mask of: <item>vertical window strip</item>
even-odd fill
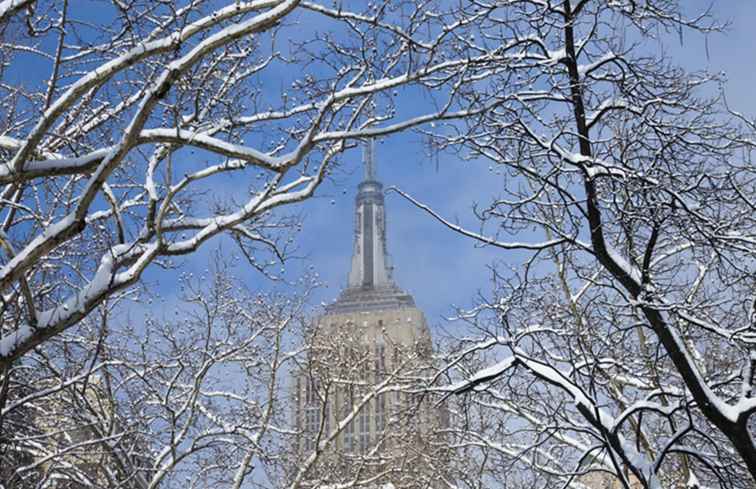
[[[363,406],[363,408],[360,412],[358,416],[359,430],[359,445],[360,451],[364,453],[368,450],[370,443],[370,411],[369,406]]]
[[[376,416],[375,420],[376,424],[376,431],[381,432],[385,430],[386,422],[385,398],[385,394],[379,394],[376,399]]]

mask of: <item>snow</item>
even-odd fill
[[[584,76],[602,65],[616,58],[617,56],[613,51],[609,50],[601,57],[595,61],[591,63],[586,64],[582,64],[578,66],[578,72],[581,77]]]
[[[588,157],[576,152],[569,151],[563,148],[553,140],[539,139],[540,143],[544,148],[557,153],[562,159],[583,170],[590,179],[600,176],[612,176],[617,178],[624,179],[638,175],[631,175],[624,169],[597,158]]]
[[[609,431],[614,427],[615,423],[614,419],[606,413],[604,409],[600,408],[576,385],[568,379],[558,370],[545,364],[522,357],[521,362],[537,375],[551,383],[558,386],[569,393],[577,407],[581,407],[591,413],[596,417],[596,421]]]
[[[4,17],[9,13],[25,4],[29,3],[29,0],[5,0],[0,3],[0,20]]]
[[[55,174],[77,169],[87,169],[105,158],[114,149],[111,147],[101,149],[97,150],[80,157],[70,158],[62,158],[28,162],[24,166],[24,171],[29,173],[38,174]],[[12,168],[3,165],[0,169],[0,179],[6,178],[13,175]]]
[[[547,241],[534,243],[522,242],[513,242],[499,241],[495,239],[459,226],[446,219],[437,213],[429,206],[417,200],[397,187],[392,186],[385,191],[390,192],[395,192],[410,202],[430,215],[444,226],[458,233],[495,247],[506,249],[515,249],[540,250],[558,245],[566,241],[566,238],[558,238]]]
[[[15,350],[17,346],[28,340],[35,331],[27,324],[23,324],[14,330],[8,333],[2,338],[0,338],[0,358],[6,357]]]
[[[678,409],[676,405],[664,406],[662,404],[654,402],[642,400],[643,401],[637,401],[627,407],[616,419],[612,428],[615,429],[634,413],[640,410],[652,410],[663,414],[666,416],[670,416]]]
[[[4,266],[0,270],[0,281],[6,281],[13,273],[17,267],[31,257],[33,253],[39,252],[42,248],[42,244],[57,236],[75,223],[75,217],[74,213],[70,213],[59,221],[49,226],[41,233],[36,236],[30,243],[25,246],[23,250],[14,257]]]
[[[595,110],[587,114],[586,120],[588,127],[592,126],[598,121],[600,116],[605,112],[612,109],[628,109],[634,112],[638,112],[641,110],[637,107],[633,107],[623,98],[618,98],[612,97],[601,102]]]
[[[31,339],[35,331],[57,326],[68,321],[77,314],[85,314],[90,307],[110,288],[133,281],[153,257],[158,248],[158,242],[142,246],[136,246],[129,244],[118,245],[111,248],[111,252],[106,254],[102,258],[95,274],[88,284],[77,293],[73,294],[60,304],[38,314],[38,323],[36,327],[24,324],[9,333],[0,340],[0,357],[5,357],[10,355],[19,347]],[[132,266],[124,272],[115,273],[117,263],[125,258],[136,255],[140,256]],[[55,225],[60,226],[68,221],[64,219]]]
[[[271,156],[249,147],[228,142],[211,136],[205,133],[178,129],[169,128],[165,129],[149,129],[141,132],[140,138],[147,140],[179,140],[184,143],[207,149],[213,151],[232,157],[240,158],[271,169],[277,169],[281,167],[286,163],[286,159]]]
[[[547,57],[544,63],[548,65],[553,65],[559,63],[562,59],[566,58],[566,52],[564,48],[559,48],[561,49],[551,51],[551,50],[547,53]]]
[[[456,386],[452,386],[451,390],[456,391],[464,388],[470,385],[475,385],[496,378],[509,369],[517,362],[517,357],[512,356],[497,363],[487,368],[481,370],[467,380],[462,382]]]
[[[123,54],[103,64],[80,78],[49,106],[8,166],[17,170],[26,162],[33,149],[59,116],[86,92],[96,86],[101,86],[121,71],[150,56],[172,49],[181,42],[221,22],[227,18],[242,13],[242,7],[239,3],[224,8],[185,26],[181,30],[163,38],[142,43]],[[173,61],[164,73],[164,77],[173,69],[181,70],[191,65],[200,56],[222,43],[266,27],[295,7],[297,2],[289,0],[256,16],[246,22],[234,23],[205,39],[181,59]],[[13,0],[7,0],[0,4],[0,17],[17,5]],[[265,2],[251,2],[244,5],[244,10],[251,11],[267,7]],[[158,80],[153,87],[161,86]],[[130,126],[126,131],[127,135],[131,130]],[[144,100],[150,98],[149,93]],[[141,112],[141,106],[137,113]]]
[[[468,379],[453,385],[446,390],[457,393],[461,393],[489,380],[494,379],[513,366],[518,364],[522,365],[538,377],[568,393],[581,414],[586,420],[603,434],[610,433],[614,435],[613,441],[608,440],[611,450],[620,450],[622,454],[638,471],[642,473],[650,488],[657,488],[661,487],[657,477],[654,464],[644,454],[640,452],[618,432],[619,426],[632,410],[647,407],[659,408],[656,404],[640,402],[635,404],[616,419],[603,408],[599,406],[577,385],[556,368],[532,359],[523,352],[515,349],[514,355],[477,372]]]
[[[677,348],[681,353],[695,378],[694,382],[696,383],[709,404],[719,411],[727,420],[733,423],[737,422],[746,405],[751,405],[742,401],[738,405],[732,406],[721,400],[711,389],[701,374],[699,369],[688,351],[686,344],[673,326],[666,329],[673,338]]]
[[[630,263],[611,246],[607,244],[606,249],[607,253],[612,260],[618,266],[639,285],[642,283],[642,275],[640,269],[635,265]]]
[[[698,488],[700,487],[700,483],[698,479],[693,470],[689,470],[689,475],[688,479],[686,483],[686,488],[695,489],[693,488]]]
[[[22,144],[22,142],[14,138],[7,136],[0,136],[0,147],[7,149],[15,149],[19,148]]]
[[[319,489],[346,489],[351,488],[356,486],[353,482],[343,483],[339,484],[335,483],[331,484],[319,485]],[[389,481],[378,486],[370,486],[376,489],[396,489],[395,485]]]

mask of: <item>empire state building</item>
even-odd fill
[[[364,177],[358,188],[355,205],[355,227],[354,246],[347,286],[313,326],[308,361],[296,375],[295,400],[295,418],[299,434],[298,461],[307,468],[306,485],[316,487],[348,484],[358,487],[440,487],[446,458],[443,452],[446,411],[435,407],[422,387],[430,372],[432,350],[430,333],[424,315],[415,305],[413,298],[395,283],[387,247],[387,223],[384,202],[383,186],[376,176],[373,140],[366,143],[364,153]]]

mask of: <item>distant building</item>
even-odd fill
[[[413,298],[394,283],[387,245],[383,186],[375,177],[374,149],[372,141],[366,145],[364,180],[359,184],[356,205],[354,249],[347,287],[316,322],[313,329],[312,349],[308,364],[296,375],[296,422],[301,434],[298,448],[300,460],[305,460],[317,447],[324,448],[322,457],[307,476],[313,486],[361,481],[367,486],[379,487],[389,483],[396,487],[441,487],[435,481],[441,476],[445,458],[441,432],[446,423],[446,412],[433,404],[418,387],[417,380],[429,372],[432,350],[431,337],[424,315],[415,305]],[[340,427],[340,433],[327,442],[330,433],[337,432]],[[375,395],[377,387],[386,391]]]

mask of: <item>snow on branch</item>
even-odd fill
[[[420,209],[426,212],[443,225],[453,231],[481,242],[495,247],[510,250],[524,249],[527,250],[541,250],[550,248],[572,240],[568,238],[560,238],[539,243],[509,242],[501,241],[466,229],[445,219],[437,213],[429,206],[420,202],[405,192],[393,186],[387,189],[387,192],[395,192]]]
[[[230,232],[253,266],[265,269],[264,262],[248,252],[259,243],[282,259],[278,238],[274,210],[312,197],[336,159],[356,139],[406,130],[437,120],[460,119],[482,113],[487,107],[453,111],[455,91],[468,66],[497,59],[495,53],[480,53],[474,57],[430,57],[418,61],[403,40],[409,31],[418,45],[431,50],[447,36],[424,35],[416,24],[433,21],[424,17],[406,19],[407,25],[397,26],[385,20],[391,13],[334,12],[310,2],[305,8],[296,0],[232,2],[212,10],[184,5],[155,25],[137,9],[125,30],[147,21],[147,35],[120,39],[109,47],[68,44],[60,55],[50,54],[51,72],[67,81],[50,80],[36,116],[0,136],[0,147],[8,159],[0,164],[0,183],[7,184],[3,194],[6,212],[4,230],[12,253],[0,264],[0,285],[26,314],[22,322],[4,325],[0,342],[0,364],[5,365],[77,323],[111,295],[134,284],[149,265],[162,258],[191,253],[218,234]],[[333,53],[345,62],[329,76],[303,75],[300,66],[260,39],[274,36],[293,12],[307,8],[350,35],[356,22],[371,27],[376,20],[397,42],[386,62],[374,63],[331,45]],[[398,117],[391,102],[379,107],[380,117],[366,117],[366,108],[398,88],[428,82],[452,87],[446,105],[429,107],[410,116]],[[68,255],[84,244],[74,281],[56,289],[55,297],[13,291],[41,277],[41,269],[67,274]],[[253,83],[251,77],[288,68],[294,78],[290,92]],[[218,190],[219,175],[238,174],[236,182],[249,187],[216,192],[221,203],[217,209],[198,198],[209,189]],[[48,202],[35,202],[36,190],[49,182],[67,189],[62,193],[42,192]],[[314,65],[329,65],[321,52],[307,52],[305,56]],[[371,52],[369,39],[361,39],[349,48]],[[193,149],[203,150],[203,163],[193,156]],[[78,6],[63,13],[76,18]],[[3,2],[4,8],[17,7],[21,3]]]
[[[529,357],[522,352],[515,349],[512,356],[508,357],[494,365],[478,371],[468,378],[443,389],[459,395],[477,389],[485,390],[487,384],[501,377],[511,370],[521,367],[549,385],[555,386],[571,397],[578,411],[595,429],[598,437],[605,439],[608,449],[617,457],[623,460],[634,474],[652,488],[661,487],[656,475],[656,464],[640,452],[619,433],[619,429],[627,413],[616,419],[611,416],[601,407],[580,387],[573,382],[562,372],[544,363]],[[633,410],[656,409],[663,412],[663,408],[654,406],[651,402],[633,406]]]

